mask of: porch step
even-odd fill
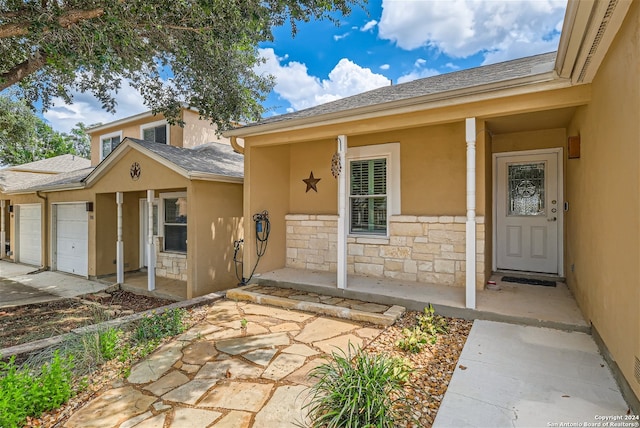
[[[248,285],[241,287],[227,290],[226,295],[227,299],[233,299],[261,304],[265,304],[284,308],[310,312],[340,318],[371,323],[376,325],[389,326],[395,323],[407,308],[396,305],[387,305],[367,302],[359,300],[341,298],[319,294],[259,285]]]

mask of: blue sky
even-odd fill
[[[292,39],[289,27],[275,28],[275,41],[261,44],[259,52],[267,61],[258,70],[276,76],[276,85],[264,104],[267,109],[267,116],[301,109],[383,86],[468,68],[551,51],[557,48],[567,0],[369,0],[366,11],[356,7],[348,17],[339,17],[339,27],[328,21],[306,23],[298,25],[298,34]],[[123,88],[117,96],[118,104],[115,116],[102,111],[99,102],[87,94],[75,94],[73,105],[59,104],[43,115],[55,129],[66,132],[80,120],[86,124],[104,123],[145,111],[141,96],[131,88]]]

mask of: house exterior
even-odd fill
[[[593,332],[620,375],[623,389],[637,403],[640,396],[640,151],[640,78],[640,3],[614,0],[599,2],[569,1],[559,51],[386,87],[297,112],[271,118],[224,133],[245,157],[244,216],[268,210],[271,223],[269,246],[255,272],[262,273],[283,268],[335,272],[336,287],[349,289],[349,274],[459,287],[467,308],[476,308],[476,291],[482,289],[493,272],[519,271],[565,278]],[[256,263],[255,227],[249,221],[245,225],[245,277]]]
[[[242,194],[243,158],[234,152],[226,139],[217,137],[214,128],[188,108],[181,111],[184,128],[169,125],[161,116],[146,113],[89,129],[93,150],[89,169],[67,172],[41,181],[13,188],[3,196],[12,207],[9,223],[13,241],[20,248],[30,247],[33,258],[24,258],[19,250],[10,256],[14,261],[91,278],[115,275],[117,283],[124,283],[129,272],[147,271],[147,289],[155,290],[156,277],[179,281],[186,289],[185,296],[192,297],[231,287],[237,283],[233,261],[233,243],[242,236]],[[29,228],[29,222],[40,223],[39,234],[29,240],[21,238],[21,231]]]

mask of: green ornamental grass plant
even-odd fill
[[[303,406],[310,416],[312,428],[362,428],[367,427],[390,428],[402,423],[415,419],[405,394],[404,385],[407,381],[412,370],[405,360],[381,355],[370,354],[350,344],[348,352],[332,352],[332,359],[312,370],[309,375],[318,382],[310,389],[308,402]]]

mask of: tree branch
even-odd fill
[[[78,23],[79,22],[85,20],[93,19],[103,15],[104,13],[104,8],[95,8],[97,9],[85,10],[69,10],[57,18],[57,24],[62,27],[67,28]],[[29,31],[30,22],[24,22],[22,23],[12,23],[0,25],[0,39],[5,38],[28,35]]]
[[[0,91],[5,89],[18,82],[43,67],[46,61],[46,54],[41,51],[37,51],[34,56],[19,64],[18,64],[5,73],[0,74]]]

